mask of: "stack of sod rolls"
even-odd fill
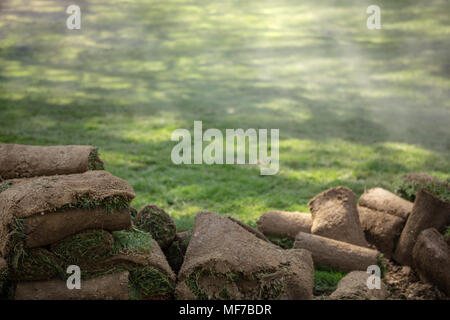
[[[130,211],[130,202],[135,196],[132,187],[126,182],[103,170],[86,171],[93,168],[88,165],[81,168],[75,164],[74,174],[66,174],[72,171],[70,167],[66,173],[51,169],[63,175],[37,176],[43,172],[48,173],[47,169],[33,172],[30,168],[37,168],[31,164],[40,147],[33,147],[32,157],[26,156],[7,158],[4,153],[5,147],[0,145],[0,164],[7,163],[14,170],[13,179],[0,181],[0,294],[3,298],[28,299],[165,299],[173,297],[175,277],[158,244],[150,234],[132,227]],[[81,289],[70,289],[67,285],[67,280],[73,273],[73,266],[79,267],[81,278]],[[97,154],[86,152],[87,161],[82,160],[78,162],[87,164],[90,160],[100,164]],[[68,146],[67,150],[59,146],[55,157],[59,159],[57,155],[69,155],[74,146]],[[50,147],[43,147],[42,152],[54,152]],[[21,160],[27,170],[21,171]],[[62,160],[55,163],[70,163]],[[2,171],[2,177],[9,176]],[[8,155],[11,147],[6,147]]]

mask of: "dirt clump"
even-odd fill
[[[444,300],[448,299],[444,293],[434,286],[430,284],[426,284],[420,281],[418,277],[412,268],[408,266],[400,266],[389,260],[386,264],[386,268],[384,280],[388,287],[390,293],[387,299],[394,300]]]

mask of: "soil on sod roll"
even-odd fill
[[[405,222],[400,218],[390,214],[370,209],[366,207],[358,206],[359,218],[367,241],[374,246],[387,257],[390,258],[394,252],[395,246],[402,231]]]
[[[361,270],[366,271],[368,266],[372,265],[376,265],[380,263],[381,253],[375,250],[355,245],[316,235],[300,232],[297,236],[294,244],[294,248],[305,249],[311,252],[315,266],[322,266],[341,271],[346,272],[357,270]]]
[[[445,231],[446,226],[450,224],[450,203],[441,199],[435,195],[424,189],[420,189],[418,193],[411,213],[402,232],[395,251],[394,258],[396,261],[404,265],[412,266],[412,251],[417,238],[422,231],[429,228],[434,228],[441,232]]]
[[[356,199],[354,193],[349,189],[345,187],[336,187],[327,190],[317,195],[308,203],[312,216],[312,222],[311,233],[314,234],[360,246],[367,246],[363,231],[360,224],[359,217],[356,205]]]
[[[44,248],[35,248],[33,249],[25,249],[19,256],[19,254],[11,258],[11,266],[12,270],[10,280],[19,281],[29,281],[48,280],[57,277],[61,277],[65,274],[65,270],[62,265],[61,261],[51,252]]]
[[[185,254],[190,240],[191,234],[192,233],[189,231],[177,233],[175,238],[171,245],[167,249],[163,250],[168,262],[175,274],[179,274],[178,273],[183,263]]]
[[[176,297],[182,299],[311,299],[313,290],[313,266],[310,252],[303,250],[283,250],[272,244],[257,237],[229,219],[214,213],[202,212],[196,215],[194,227],[184,261],[178,276],[179,281],[176,290]]]
[[[155,205],[147,205],[137,214],[134,220],[134,224],[140,229],[144,231],[149,232],[163,250],[169,246],[175,238],[176,232],[176,226],[172,218],[161,208]]]
[[[37,247],[47,245],[84,230],[102,228],[109,230],[119,230],[128,228],[132,224],[129,212],[129,203],[135,196],[132,187],[125,181],[112,175],[105,171],[89,171],[84,173],[60,176],[39,177],[26,179],[14,179],[11,187],[0,193],[0,255],[7,256],[9,240],[14,233],[23,232],[27,247]],[[11,226],[17,225],[12,222],[20,220],[24,230],[12,230]]]
[[[62,175],[67,174],[82,173],[91,170],[104,170],[103,163],[98,156],[98,148],[90,146],[77,146],[73,145],[63,146],[31,146],[15,144],[4,144],[0,143],[0,179],[26,178],[40,176]]]
[[[421,232],[413,249],[413,264],[421,280],[434,284],[450,297],[450,248],[447,244],[443,236],[434,228],[430,228]]]
[[[394,215],[406,221],[412,210],[413,203],[401,198],[394,194],[384,189],[380,188],[375,188],[365,191],[359,200],[359,205],[362,206],[367,207],[373,210],[384,212]]]
[[[14,299],[19,300],[127,300],[129,297],[129,283],[128,285],[129,272],[125,271],[118,273],[100,276],[95,278],[82,281],[81,289],[68,290],[66,281],[62,280],[39,281],[27,282],[18,282]]]
[[[310,233],[312,224],[312,216],[308,213],[295,212],[273,211],[264,213],[257,222],[258,228],[262,233],[268,236],[286,237],[294,239],[298,232],[305,232]]]
[[[338,300],[382,300],[386,299],[389,293],[387,288],[383,281],[380,278],[380,288],[373,288],[369,289],[367,282],[370,274],[365,271],[352,271],[339,281],[337,288],[330,296],[331,299]]]

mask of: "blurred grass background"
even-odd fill
[[[35,145],[86,144],[99,146],[107,170],[129,182],[138,195],[132,204],[139,209],[149,202],[159,205],[175,218],[179,230],[191,229],[194,215],[201,209],[231,215],[252,225],[264,211],[273,209],[308,211],[307,202],[316,194],[331,186],[346,185],[359,195],[367,188],[378,186],[393,190],[395,181],[408,172],[426,172],[441,178],[450,178],[450,43],[449,2],[444,0],[416,1],[365,1],[223,0],[219,1],[191,0],[150,1],[146,0],[1,0],[0,5],[0,141]],[[178,128],[193,129],[193,120],[203,120],[203,128],[280,128],[280,172],[275,176],[261,176],[256,166],[219,165],[173,165],[169,154],[176,143],[169,140],[172,131]],[[81,30],[67,30],[65,9],[71,4],[80,5],[82,14]],[[366,29],[366,9],[371,3],[381,6],[382,30]]]

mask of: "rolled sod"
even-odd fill
[[[10,238],[21,233],[28,247],[37,247],[47,245],[84,230],[102,228],[109,230],[119,230],[128,228],[131,224],[131,219],[129,211],[129,203],[135,196],[132,187],[126,182],[105,171],[88,171],[84,173],[68,175],[9,180],[13,183],[8,189],[0,193],[0,254],[6,257]],[[11,228],[21,224],[21,230]]]
[[[422,231],[429,228],[434,228],[441,232],[444,232],[446,226],[450,224],[450,203],[441,199],[435,195],[424,189],[420,189],[415,200],[412,211],[403,229],[395,251],[394,258],[396,261],[402,264],[412,266],[412,251],[417,238]]]
[[[167,248],[172,242],[175,238],[176,232],[176,226],[172,218],[161,208],[155,205],[147,205],[137,214],[134,220],[134,224],[140,229],[150,233],[154,239],[158,242],[159,246],[163,249]]]
[[[370,244],[375,245],[377,249],[383,253],[386,257],[390,258],[394,252],[396,244],[400,236],[405,223],[403,219],[385,212],[377,211],[366,207],[358,206],[359,217],[366,239]]]
[[[14,299],[19,300],[127,300],[129,297],[129,290],[128,283],[129,273],[125,271],[123,272],[100,276],[89,280],[82,280],[80,289],[68,289],[66,281],[62,280],[37,281],[27,282],[18,282]]]
[[[10,279],[16,281],[27,281],[48,280],[57,277],[61,277],[65,274],[65,270],[62,265],[61,261],[51,252],[44,248],[36,248],[34,249],[27,249],[22,253],[12,258],[12,270]]]
[[[286,237],[294,239],[298,232],[303,232],[310,233],[312,224],[312,218],[311,214],[307,213],[296,212],[274,211],[264,213],[257,222],[258,228],[262,233],[268,236]]]
[[[360,246],[367,246],[363,231],[361,227],[358,213],[356,205],[356,199],[354,194],[349,188],[343,187],[334,187],[323,192],[317,195],[308,203],[312,216],[312,220],[311,233],[317,235],[349,243]]]
[[[90,146],[78,146],[74,145],[60,146],[32,146],[16,144],[4,144],[0,143],[0,179],[26,178],[38,176],[46,176],[70,174],[81,173],[91,170],[103,170],[103,163],[98,156],[98,148]]]
[[[113,232],[114,242],[114,246],[109,257],[86,266],[82,271],[83,277],[90,278],[100,275],[114,273],[126,270],[130,272],[130,287],[132,291],[130,298],[135,299],[172,299],[174,290],[176,278],[157,242],[148,233],[138,230],[133,231],[119,231]]]
[[[283,250],[272,244],[257,237],[229,219],[214,213],[206,212],[200,212],[196,216],[191,238],[182,267],[178,275],[178,281],[176,289],[176,298],[182,299],[311,299],[313,290],[313,265],[310,252],[303,250]]]
[[[422,231],[418,237],[413,250],[413,264],[422,281],[431,283],[439,288],[450,297],[450,248],[441,234],[435,228],[431,228]]]
[[[394,194],[384,189],[380,188],[374,188],[366,191],[364,193],[359,200],[359,205],[369,208],[373,210],[384,212],[394,215],[406,221],[406,220],[411,212],[412,211],[413,203],[401,198]]]
[[[51,246],[52,253],[44,248],[26,249],[25,254],[21,257],[13,280],[45,280],[55,278],[65,280],[68,275],[64,272],[68,266],[73,264],[80,267],[82,280],[87,280],[104,275],[113,274],[124,271],[128,271],[130,275],[130,298],[137,299],[172,299],[176,279],[173,273],[156,241],[152,239],[150,234],[138,230],[132,231],[116,231],[111,234],[103,230],[91,230],[72,236],[68,237]]]
[[[69,236],[85,230],[94,229],[102,229],[112,231],[127,229],[131,226],[131,219],[128,209],[118,210],[114,210],[108,213],[104,206],[91,209],[68,209],[41,216],[37,215],[24,220],[23,223],[24,227],[23,229],[26,236],[25,247],[32,248],[48,245],[56,242]]]
[[[91,265],[110,256],[112,253],[114,245],[114,240],[112,234],[104,230],[89,230],[68,237],[58,242],[51,245],[51,251],[63,262],[65,266],[72,265],[76,265],[83,269],[83,267]]]
[[[378,264],[381,253],[375,250],[328,238],[316,235],[300,232],[296,237],[294,248],[307,250],[311,252],[315,267],[316,266],[323,266],[331,268],[335,270],[346,272],[357,270],[361,270],[366,271],[368,266]]]

